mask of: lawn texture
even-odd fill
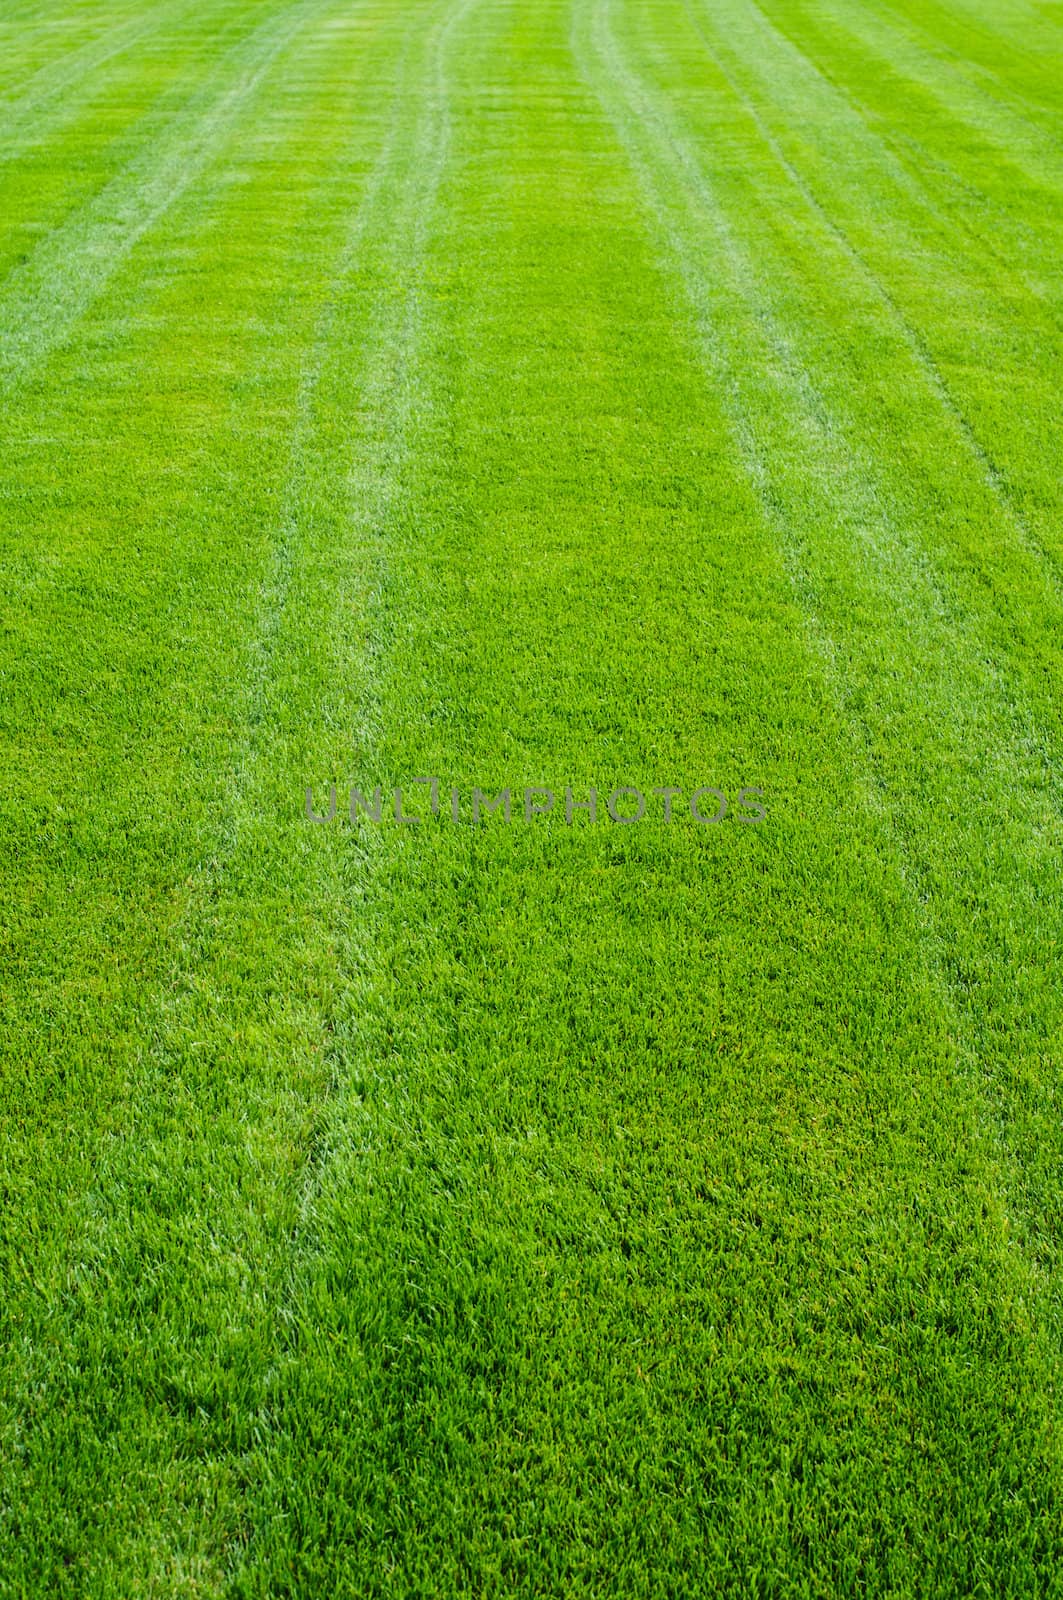
[[[1030,0],[8,0],[0,14],[0,749],[0,1597],[809,1597],[1063,1595],[1063,962],[1063,447],[1063,12]],[[687,803],[699,787],[763,790],[764,821],[698,824]],[[657,797],[633,824],[608,817],[612,789],[681,789],[670,824]],[[347,816],[348,791],[381,785],[382,821]],[[550,815],[524,816],[526,785],[557,793]],[[471,819],[472,786],[514,807]]]

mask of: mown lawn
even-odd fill
[[[789,1597],[1062,1595],[1063,1089],[1063,12],[1034,0],[8,0],[0,7],[0,1016],[0,1597]],[[614,822],[607,801],[623,788],[646,799],[641,820]],[[692,796],[726,795],[719,822],[695,820]]]

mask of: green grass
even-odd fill
[[[0,1597],[788,1596],[1005,1597],[1063,1595],[1063,1103],[1063,515],[1058,380],[1063,367],[1063,15],[1027,0],[9,0],[0,14],[0,833],[5,902],[0,927]],[[763,789],[766,820],[699,826],[684,807],[699,786]],[[609,821],[611,790],[677,786],[676,820]],[[514,816],[471,823],[472,787],[513,790]],[[383,786],[382,823],[345,819],[346,792]],[[524,820],[522,794],[540,784],[559,795],[552,815]],[[307,785],[321,810],[335,783],[340,814],[325,827],[306,820]],[[601,808],[564,823],[565,785]],[[421,824],[388,819],[396,785]],[[440,779],[440,816],[411,779]]]

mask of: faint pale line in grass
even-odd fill
[[[869,730],[851,707],[837,644],[819,617],[814,584],[772,493],[763,451],[746,420],[729,359],[722,350],[720,330],[709,324],[702,276],[706,269],[703,256],[686,240],[651,158],[678,183],[685,204],[712,218],[727,264],[748,297],[752,288],[725,220],[705,193],[706,177],[698,162],[666,122],[662,108],[651,105],[640,83],[622,58],[608,21],[609,0],[599,0],[592,12],[589,53],[574,22],[573,48],[628,154],[685,285],[712,369],[722,378],[736,440],[769,526],[775,530],[813,652],[821,660],[826,680],[858,757],[867,809],[894,840],[896,869],[925,942],[927,967],[951,1015],[970,1083],[977,1082],[980,1062],[964,1021],[959,996],[947,972],[945,933],[921,891],[920,858],[903,813],[892,804],[888,780],[873,749]],[[1055,801],[1047,817],[1029,810],[1030,826],[1050,856],[1059,833],[1059,805]],[[1029,739],[1022,735],[1010,751],[995,750],[996,764],[1015,774],[1029,757]],[[807,376],[795,371],[788,352],[783,366],[790,384],[795,382],[805,405],[809,404]],[[990,1126],[979,1120],[999,1150],[1006,1150],[1005,1126],[997,1115]],[[775,343],[786,346],[769,310],[760,307],[758,317]],[[989,672],[1009,721],[1016,712],[993,667]],[[1046,1288],[1045,1275],[1028,1256],[1027,1269]],[[640,148],[640,141],[649,141],[652,157]],[[597,72],[590,63],[594,56],[601,65]],[[1031,795],[1041,786],[1030,784]]]
[[[889,287],[853,243],[843,228],[833,219],[804,178],[790,162],[750,96],[736,82],[709,41],[688,0],[683,0],[684,7],[722,76],[747,109],[763,139],[801,197],[868,282],[896,324],[937,400],[959,433],[965,447],[977,464],[986,484],[1021,545],[1042,565],[1046,581],[1058,602],[1063,606],[1063,588],[1055,556],[1038,540],[1011,495],[1001,473],[953,395],[921,334],[914,328],[895,299]]]
[[[966,218],[957,218],[934,197],[899,145],[884,128],[872,122],[865,108],[848,87],[837,79],[770,16],[758,0],[748,0],[748,4],[760,19],[764,28],[779,41],[848,108],[867,136],[882,148],[904,179],[906,188],[917,191],[940,224],[947,227],[960,227],[971,241],[976,242],[980,251],[988,253],[999,265],[1011,267],[1032,297],[1038,301],[1057,328],[1063,327],[1057,310],[1039,286],[1030,279],[1027,273],[1007,262],[989,238],[973,229]],[[954,169],[947,168],[955,178]]]
[[[865,6],[848,8],[846,20],[860,19],[868,33],[846,30],[868,57],[887,55],[891,70],[901,76],[899,45],[906,47],[903,74],[907,82],[938,104],[945,116],[978,134],[1031,176],[1045,181],[1059,190],[1063,187],[1063,162],[1058,141],[1036,122],[998,99],[951,73],[950,93],[946,89],[950,74],[946,71],[929,80],[919,57],[928,60],[927,54],[896,26],[892,30],[892,51],[881,34],[891,31],[880,23],[877,36],[873,9]],[[1037,146],[1030,151],[1037,166],[1019,159],[1024,143]],[[761,0],[747,0],[765,16]],[[1031,139],[1024,140],[1020,128],[1026,127]],[[945,61],[938,61],[937,66],[946,67]]]
[[[242,108],[310,14],[324,7],[328,0],[297,0],[236,46],[219,71],[235,71],[236,81],[212,96],[204,110],[199,95],[170,126],[165,136],[136,158],[81,212],[41,243],[27,262],[10,275],[0,294],[0,392],[13,390],[65,341],[138,242],[180,198],[216,154],[220,135],[235,124]]]
[[[176,4],[170,13],[160,6],[147,17],[139,16],[116,26],[99,39],[90,41],[56,61],[46,64],[17,92],[0,97],[0,165],[15,159],[22,152],[13,135],[25,127],[37,142],[42,130],[40,111],[50,102],[60,100],[59,119],[65,120],[64,113],[69,112],[70,100],[63,100],[78,84],[158,31],[172,17],[191,7],[186,4]]]
[[[639,105],[640,128],[655,131],[664,154],[657,157],[679,183],[683,204],[713,226],[738,293],[749,306],[756,305],[756,316],[776,359],[776,385],[787,384],[805,416],[814,421],[823,447],[836,469],[825,480],[825,491],[842,504],[832,485],[836,477],[847,482],[846,497],[855,501],[852,533],[869,547],[878,579],[893,578],[892,588],[917,585],[923,601],[911,616],[944,619],[949,609],[938,571],[922,546],[912,546],[893,524],[874,486],[875,474],[873,459],[857,452],[851,441],[835,443],[836,424],[755,281],[753,268],[711,192],[703,161],[676,127],[674,115],[646,99],[646,91],[622,61],[615,39],[604,21],[605,5],[596,13],[600,45],[629,96]],[[681,265],[690,298],[704,329],[704,287],[702,263],[683,241],[681,227],[665,215],[669,206],[641,156],[634,155],[649,196],[668,233],[675,258]],[[985,648],[980,653],[981,670],[988,674],[1011,719],[1021,724],[1017,746],[1041,767],[1041,781],[1047,785],[1057,812],[1063,811],[1063,797],[1043,755],[1036,753],[1032,719],[1002,678],[1000,670]],[[732,372],[728,378],[729,412],[760,496],[775,517],[763,449],[747,422]],[[720,333],[715,327],[710,337],[705,329],[706,348],[714,351],[718,367],[724,361]],[[634,151],[629,132],[624,134],[629,150]],[[965,633],[970,634],[970,621],[964,618]]]

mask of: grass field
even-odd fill
[[[1063,10],[1037,0],[5,0],[0,10],[0,865],[5,893],[0,966],[0,1597],[890,1597],[1063,1596],[1063,445]],[[606,802],[620,788],[646,798],[642,820],[613,822]],[[728,797],[718,823],[691,815],[699,789]]]

